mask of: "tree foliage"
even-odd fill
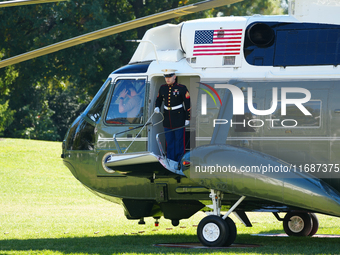
[[[18,72],[15,71],[13,66],[9,66],[11,67],[8,67],[3,70],[1,70],[3,74],[2,77],[0,74],[0,96],[1,94],[0,101],[0,134],[1,136],[2,132],[8,128],[14,120],[14,116],[15,110],[11,110],[9,107],[9,100],[6,100],[6,96],[8,96],[10,92],[10,87],[12,83],[16,78],[18,76]]]
[[[172,20],[151,25],[83,44],[51,54],[17,64],[0,70],[0,132],[4,130],[4,135],[10,137],[28,137],[36,139],[53,140],[62,140],[68,127],[84,105],[88,103],[112,71],[128,63],[137,45],[124,42],[128,39],[141,39],[149,27],[171,22],[178,23],[185,20],[220,15],[249,15],[254,13],[267,14],[273,10],[277,13],[282,11],[279,0],[248,0],[237,4],[182,17]],[[8,58],[64,40],[110,26],[134,19],[195,2],[199,0],[168,0],[164,1],[148,0],[94,0],[90,1],[73,0],[66,2],[31,5],[18,7],[0,8],[1,19],[0,28],[0,58]]]

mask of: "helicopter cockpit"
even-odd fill
[[[148,158],[147,162],[151,161],[159,167],[163,168],[162,172],[167,170],[158,162],[160,158],[166,158],[166,145],[163,125],[162,124],[163,118],[162,114],[154,114],[154,108],[155,102],[159,88],[165,82],[162,74],[148,75],[147,67],[151,68],[149,62],[128,65],[112,73],[102,86],[90,104],[82,114],[75,121],[66,136],[64,153],[64,157],[68,157],[68,155],[78,151],[84,155],[85,151],[96,154],[98,159],[102,159],[102,166],[97,169],[98,176],[105,176],[119,174],[117,164],[114,168],[109,168],[105,164],[114,158],[120,159],[120,165],[127,159],[142,155]],[[179,75],[178,82],[187,86],[193,98],[191,105],[194,109],[192,116],[192,122],[195,118],[196,100],[198,92],[198,84],[200,77],[196,75],[186,76]],[[190,140],[190,133],[194,132],[194,125],[191,125],[186,128],[186,151],[190,150]],[[149,170],[145,170],[142,175],[146,174],[150,174]],[[177,167],[178,162],[173,162]],[[125,163],[131,165],[131,161]],[[191,137],[194,138],[194,133]],[[168,166],[167,169],[172,168]]]
[[[108,124],[143,124],[143,110],[144,106],[145,86],[145,79],[139,79],[135,80],[127,79],[121,79],[116,82],[114,91],[112,95],[107,113],[104,121]]]

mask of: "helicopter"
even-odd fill
[[[340,108],[338,104],[340,97],[339,63],[340,19],[337,14],[340,7],[339,1],[295,0],[289,2],[289,15],[276,16],[222,17],[186,21],[177,25],[167,24],[149,29],[141,40],[129,63],[111,73],[89,105],[70,127],[62,144],[62,159],[76,179],[92,192],[102,198],[123,206],[126,218],[144,223],[144,218],[153,217],[157,224],[160,216],[170,220],[174,226],[201,210],[206,211],[208,215],[199,222],[197,229],[198,240],[205,246],[231,246],[237,237],[237,226],[229,216],[232,212],[246,227],[252,227],[246,212],[271,212],[283,225],[284,230],[288,236],[312,236],[317,232],[319,225],[316,213],[340,217],[340,164],[338,157],[340,146]],[[176,162],[167,157],[165,135],[162,125],[163,114],[154,111],[157,94],[164,81],[163,69],[175,69],[178,82],[186,85],[190,92],[191,104],[191,120],[186,129],[186,150],[180,161]],[[239,1],[204,1],[101,30],[15,57],[0,62],[0,67],[13,64],[115,33],[178,15],[233,3]],[[134,86],[134,92],[140,99],[138,109],[133,117],[119,111],[119,94],[127,86]],[[283,219],[278,213],[286,213]]]

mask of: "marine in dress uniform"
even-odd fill
[[[188,90],[186,86],[176,82],[176,77],[174,69],[167,69],[163,70],[166,83],[160,87],[157,97],[155,105],[155,112],[159,112],[163,101],[164,103],[164,109],[163,113],[164,117],[163,125],[165,131],[169,131],[189,124],[191,107],[190,106],[190,95]],[[167,144],[167,156],[168,158],[179,162],[184,153],[185,147],[185,128],[165,133],[165,136]]]

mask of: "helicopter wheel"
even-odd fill
[[[312,229],[308,236],[313,236],[318,230],[319,226],[319,222],[317,216],[313,213],[309,213],[311,217],[312,221]]]
[[[199,224],[197,230],[197,235],[200,242],[205,246],[211,246],[220,247],[225,246],[228,240],[229,236],[229,226],[227,222],[220,217],[215,215],[211,215],[202,219]]]
[[[308,213],[300,213],[290,212],[286,214],[286,215],[283,222],[283,226],[285,233],[289,236],[308,236],[312,231],[313,227],[312,216]]]
[[[235,240],[237,235],[237,230],[236,226],[234,222],[231,218],[227,217],[225,220],[228,226],[229,230],[229,237],[227,239],[226,244],[225,242],[224,246],[229,246],[234,243]]]

